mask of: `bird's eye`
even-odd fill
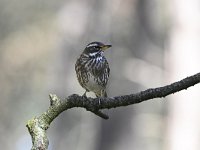
[[[98,49],[99,47],[98,46],[94,46],[94,48]]]

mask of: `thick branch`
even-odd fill
[[[55,95],[50,94],[50,107],[43,114],[28,121],[27,125],[26,125],[32,137],[32,144],[33,142],[32,150],[46,150],[48,147],[48,140],[46,135],[46,131],[48,128],[50,124],[59,114],[68,109],[75,107],[81,107],[86,108],[86,110],[90,111],[98,115],[99,115],[99,110],[104,109],[108,109],[118,107],[125,106],[138,103],[155,98],[161,98],[166,96],[188,88],[200,82],[200,73],[197,74],[189,77],[188,77],[180,81],[171,84],[166,86],[155,88],[148,89],[144,91],[139,92],[135,94],[126,95],[107,98],[89,98],[80,96],[76,94],[71,95],[66,98],[63,100],[61,100]]]

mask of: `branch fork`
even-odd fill
[[[198,73],[194,75],[186,78],[177,82],[172,83],[172,84],[161,87],[156,88],[152,88],[133,94],[113,97],[107,98],[109,97],[103,98],[104,97],[98,98],[92,98],[76,95],[78,94],[73,94],[62,100],[58,98],[55,94],[51,94],[49,95],[50,99],[50,107],[43,113],[39,116],[37,116],[28,121],[26,126],[32,138],[32,150],[46,150],[48,149],[49,141],[47,137],[46,132],[49,127],[51,123],[58,115],[64,111],[74,107],[81,107],[105,119],[108,119],[108,116],[102,113],[100,110],[105,109],[109,109],[124,106],[126,106],[138,103],[155,98],[159,98],[166,97],[166,96],[188,88],[197,84],[200,82],[200,73]]]

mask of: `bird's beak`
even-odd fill
[[[111,45],[104,45],[100,48],[104,51],[109,48],[113,46]]]

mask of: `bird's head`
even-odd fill
[[[86,47],[84,51],[84,53],[91,56],[95,56],[97,54],[102,53],[107,49],[111,47],[113,45],[106,45],[100,42],[91,42],[93,43],[89,43]]]

